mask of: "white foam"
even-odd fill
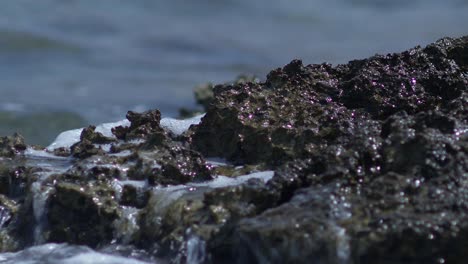
[[[139,261],[139,260],[106,254],[97,252],[85,246],[75,246],[64,244],[58,244],[50,243],[37,246],[31,247],[21,251],[13,253],[4,253],[0,254],[0,263],[7,264],[42,264],[46,263],[55,264],[85,264],[89,263],[98,264],[113,264],[117,263],[126,264],[144,264],[148,262]]]
[[[180,120],[172,118],[162,118],[160,122],[160,126],[170,131],[176,135],[180,135],[187,131],[191,125],[199,124],[204,114],[187,119],[181,120]]]
[[[69,159],[67,157],[63,157],[57,156],[45,151],[46,150],[36,150],[30,147],[29,147],[24,151],[24,155],[27,157],[32,158],[41,158],[50,159],[65,160]]]
[[[233,178],[220,175],[213,180],[199,183],[189,183],[185,185],[172,185],[165,187],[156,187],[153,191],[155,196],[159,197],[158,202],[156,206],[161,208],[165,207],[174,201],[181,197],[186,193],[193,190],[209,188],[219,188],[239,185],[246,182],[251,179],[259,179],[265,182],[269,181],[274,175],[274,171],[261,171],[263,172],[258,172],[240,176]]]
[[[146,181],[128,180],[120,180],[122,181],[117,181],[116,184],[120,185],[122,187],[126,185],[128,185],[132,186],[136,188],[145,188],[147,185]]]
[[[183,133],[188,130],[191,125],[200,123],[201,119],[205,115],[199,115],[188,119],[180,120],[172,118],[161,118],[160,126],[170,131],[176,135],[179,135]],[[53,151],[54,150],[62,147],[67,148],[71,147],[75,143],[79,142],[81,133],[84,128],[80,128],[61,132],[56,138],[46,149],[49,151]],[[126,119],[116,122],[99,124],[94,131],[102,133],[106,137],[116,138],[112,133],[112,128],[119,126],[127,127],[130,126],[130,122]]]
[[[41,188],[41,182],[36,182],[31,185],[31,191],[33,194],[33,214],[36,221],[36,225],[34,229],[34,244],[40,244],[44,242],[43,231],[45,226],[47,222],[46,217],[45,219],[46,202],[52,189],[49,187],[45,187]]]
[[[137,218],[139,210],[137,208],[126,206],[122,206],[122,212],[123,216],[112,224],[119,230],[120,230],[118,239],[121,243],[125,244],[129,244],[134,236],[139,230],[139,227]]]
[[[215,157],[205,158],[207,164],[209,164],[215,167],[221,166],[225,166],[229,165],[229,163],[226,159],[222,158]]]
[[[59,148],[64,147],[62,148],[67,148],[71,147],[75,143],[79,142],[81,133],[83,129],[84,128],[79,128],[81,129],[76,129],[65,131],[59,134],[53,142],[46,148],[48,151],[52,151]]]
[[[214,180],[202,183],[197,183],[189,184],[189,186],[200,187],[220,188],[223,187],[239,185],[246,182],[251,179],[259,179],[265,182],[269,181],[273,176],[274,175],[274,171],[262,171],[240,176],[234,178],[232,177],[228,177],[220,175],[215,179]]]
[[[133,153],[129,150],[123,150],[123,151],[116,153],[110,153],[109,156],[120,157],[125,157],[130,155]]]
[[[204,263],[204,262],[206,258],[206,242],[198,237],[196,236],[192,236],[188,239],[187,244],[187,259],[186,263],[191,264],[199,264]]]
[[[65,131],[59,134],[53,142],[46,148],[49,152],[62,147],[67,148],[80,141],[80,136],[82,132],[83,128],[78,128],[80,129],[76,129]],[[107,137],[116,138],[112,133],[112,129],[118,126],[122,126],[126,127],[130,125],[130,122],[126,119],[116,122],[108,123],[104,123],[97,126],[96,127],[95,131],[100,133]]]
[[[95,131],[98,132],[102,133],[104,136],[108,137],[115,138],[115,137],[112,132],[112,128],[119,126],[127,127],[130,126],[130,121],[129,121],[126,119],[116,122],[108,123],[104,123],[97,126],[96,127]]]

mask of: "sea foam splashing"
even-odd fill
[[[29,148],[24,152],[31,166],[45,168],[44,171],[38,172],[39,176],[39,181],[32,184],[31,189],[34,196],[33,207],[33,212],[36,222],[36,226],[34,232],[34,243],[37,245],[45,242],[43,235],[43,230],[47,223],[46,218],[45,205],[51,191],[53,189],[42,184],[51,174],[64,172],[71,168],[74,159],[70,157],[68,158],[58,157],[46,151],[61,147],[69,147],[78,141],[82,130],[76,130],[66,131],[59,135],[56,140],[45,150],[36,150]],[[251,179],[259,179],[265,182],[270,180],[273,177],[274,171],[263,171],[232,178],[220,175],[211,181],[181,185],[154,188],[153,191],[160,202],[154,205],[162,211],[173,202],[187,193],[197,193],[201,195],[208,190],[222,187],[239,185],[246,182]],[[200,238],[195,236],[189,236],[186,246],[187,252],[187,263],[202,263],[206,257],[206,242]],[[44,247],[33,247],[17,253],[8,253],[0,255],[0,260],[4,263],[22,263],[23,259],[27,263],[42,263],[32,259],[24,259],[24,256],[35,250],[43,251],[50,249],[61,251],[62,247],[55,244],[45,244]],[[192,125],[200,122],[202,115],[188,120],[163,119],[160,125],[175,135],[179,135],[185,131]],[[126,215],[125,220],[118,224],[124,225],[129,230],[128,234],[118,238],[119,242],[124,243],[128,243],[131,239],[131,235],[138,231],[138,227],[136,221],[137,209],[131,208],[123,211]],[[104,262],[92,262],[95,263],[120,263],[122,262],[105,262],[110,259],[97,252],[89,252],[67,259],[63,259],[55,260],[47,257],[45,263],[72,263],[76,260],[83,261],[75,263],[87,263],[87,256],[95,256],[105,258]],[[145,181],[128,181],[117,181],[113,184],[119,194],[120,189],[125,185],[130,185],[140,188],[150,188]],[[117,122],[100,125],[100,132],[108,136],[112,128],[118,125],[124,125],[129,123],[123,122]],[[225,160],[215,159],[220,165],[224,164]],[[122,263],[134,263],[126,260]],[[62,251],[66,252],[68,248]]]
[[[78,128],[80,129],[75,129],[62,132],[56,138],[46,149],[49,151],[53,151],[55,149],[62,148],[69,148],[74,144],[80,141],[80,138],[83,128]],[[116,122],[108,123],[104,123],[97,126],[96,127],[95,131],[100,133],[107,137],[116,138],[112,133],[112,128],[119,126],[128,127],[131,123],[126,119],[120,121]]]
[[[162,118],[160,122],[160,126],[170,132],[176,135],[180,135],[189,129],[191,125],[199,124],[204,114],[187,119],[181,120],[170,118]],[[81,129],[76,129],[65,131],[59,134],[54,141],[46,148],[49,152],[59,148],[69,148],[74,144],[80,141],[80,136],[83,128],[79,128]],[[116,138],[112,133],[112,128],[119,126],[127,127],[130,126],[130,122],[126,119],[120,121],[111,123],[107,123],[101,124],[96,127],[95,131],[101,133],[107,137]]]
[[[350,251],[351,253],[350,245],[350,241],[349,237],[346,232],[346,229],[337,225],[333,225],[332,228],[335,232],[336,238],[336,252],[337,262],[340,264],[348,264],[350,259]]]
[[[132,239],[134,234],[136,234],[139,230],[139,226],[137,222],[137,215],[139,211],[138,209],[133,207],[123,206],[122,211],[124,215],[118,222],[115,222],[115,225],[119,227],[118,229],[121,230],[125,230],[125,232],[121,232],[122,236],[117,238],[118,241],[124,245],[129,243]]]
[[[46,215],[45,205],[51,191],[52,187],[42,185],[43,180],[44,181],[53,174],[58,173],[62,173],[68,170],[72,165],[70,159],[56,156],[41,150],[35,150],[31,148],[27,148],[24,154],[28,159],[28,166],[39,167],[43,170],[35,173],[38,177],[37,181],[31,184],[31,192],[33,195],[33,200],[32,204],[34,217],[36,224],[34,231],[34,244],[38,245],[39,244],[44,243],[44,238],[42,232],[47,222],[45,215]]]
[[[135,259],[101,253],[84,246],[76,246],[64,244],[58,244],[50,243],[37,246],[31,247],[21,251],[13,253],[4,253],[0,254],[0,263],[5,264],[88,264],[86,263],[93,264],[145,264],[149,262],[140,261]]]
[[[52,188],[48,187],[43,187],[46,189],[41,188],[41,183],[36,182],[31,185],[31,191],[33,194],[33,209],[34,217],[36,224],[34,230],[34,244],[36,245],[41,244],[45,242],[45,238],[43,236],[43,230],[47,223],[46,214],[46,209],[45,205],[50,193]]]
[[[204,262],[206,257],[206,242],[196,236],[192,236],[187,240],[186,244],[187,250],[187,256],[186,263],[189,264],[200,264]]]

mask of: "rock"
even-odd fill
[[[139,219],[140,228],[138,243],[144,248],[158,251],[158,256],[174,258],[178,262],[183,263],[187,261],[187,240],[196,238],[201,243],[219,238],[221,230],[230,226],[243,218],[250,216],[255,216],[273,204],[272,193],[267,190],[264,183],[251,179],[247,184],[216,189],[204,188],[197,188],[165,190],[154,192],[145,208],[140,212]]]
[[[112,129],[113,134],[119,139],[129,140],[134,139],[141,138],[154,133],[164,133],[163,129],[159,126],[161,118],[160,110],[150,110],[143,113],[138,113],[131,111],[128,112],[126,116],[131,123],[130,127],[126,128],[121,126]]]
[[[18,154],[25,150],[27,146],[26,145],[22,136],[16,133],[12,136],[2,137],[0,137],[0,157],[13,157]]]
[[[18,206],[15,201],[10,199],[3,195],[0,195],[0,249],[2,252],[7,251],[12,251],[18,249],[18,242],[14,238],[14,237],[11,233],[10,225],[18,212]]]
[[[366,262],[380,263],[409,261],[413,263],[444,262],[462,263],[467,225],[465,215],[467,168],[467,97],[468,77],[464,63],[465,54],[468,39],[443,39],[425,48],[417,48],[398,54],[380,55],[333,68],[329,65],[304,65],[298,60],[269,73],[266,83],[215,86],[213,107],[194,131],[192,144],[206,156],[221,156],[238,163],[252,163],[265,162],[277,168],[275,177],[267,184],[272,196],[271,209],[241,218],[208,240],[208,248],[213,262],[307,263],[311,258],[327,263]],[[456,59],[448,54],[457,54]]]
[[[103,155],[105,152],[90,141],[86,139],[82,139],[77,143],[71,146],[70,151],[71,149],[71,154],[76,158],[82,159],[90,157],[94,155]]]
[[[228,235],[221,236],[222,239],[212,241],[211,245],[215,261],[225,261],[225,263],[234,263],[233,259],[247,263],[309,263],[311,259],[321,263],[345,263],[349,261],[350,250],[349,245],[349,239],[344,228],[340,227],[340,223],[346,220],[351,214],[345,200],[341,200],[339,195],[333,192],[332,188],[312,188],[301,190],[289,202],[268,210],[257,216],[242,219],[236,224],[235,228],[228,231]]]
[[[160,111],[153,110],[142,113],[128,112],[129,127],[120,126],[113,129],[114,138],[96,132],[93,126],[83,129],[79,142],[70,148],[56,149],[55,154],[67,157],[19,155],[26,147],[19,135],[0,139],[0,250],[18,250],[36,243],[57,242],[87,245],[97,249],[116,248],[115,252],[129,251],[172,263],[307,263],[312,261],[325,263],[464,263],[467,256],[468,212],[468,170],[467,67],[468,36],[457,39],[445,38],[423,48],[417,47],[401,53],[379,55],[333,67],[329,64],[303,65],[299,59],[270,72],[264,82],[249,78],[229,84],[207,86],[198,95],[207,112],[199,125],[192,125],[188,132],[176,133],[162,127]],[[258,178],[243,174],[266,170],[275,172],[273,178]]]
[[[113,223],[119,216],[119,208],[113,197],[115,196],[114,190],[103,185],[99,186],[84,184],[59,183],[55,187],[53,193],[49,198],[47,206],[48,234],[47,241],[54,242],[66,242],[75,244],[86,245],[93,247],[107,243],[112,240],[114,230]]]
[[[0,194],[12,199],[23,199],[31,184],[38,179],[35,173],[41,171],[40,169],[21,166],[13,167],[15,166],[2,166],[0,169]]]
[[[466,73],[451,57],[443,56],[449,51],[462,50],[467,41],[466,37],[457,40],[443,39],[425,48],[418,47],[402,53],[375,56],[369,59],[353,61],[345,65],[340,65],[334,68],[327,64],[303,66],[300,60],[293,61],[282,69],[278,69],[271,72],[264,83],[245,83],[230,85],[220,85],[215,87],[212,108],[203,119],[201,125],[196,128],[193,138],[193,145],[206,156],[220,156],[239,163],[265,161],[278,164],[284,161],[309,156],[303,151],[311,145],[327,144],[343,141],[351,141],[357,130],[367,126],[371,129],[382,120],[399,111],[405,111],[410,114],[437,109],[449,115],[465,111],[467,78]],[[458,99],[464,102],[455,103]]]
[[[94,126],[87,126],[89,127],[83,129],[80,138],[81,141],[86,140],[94,144],[106,144],[114,142],[116,142],[116,140],[112,138],[106,137],[101,133],[95,131],[96,127]]]

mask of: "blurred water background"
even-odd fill
[[[29,144],[47,144],[61,131],[90,124],[96,124],[123,119],[127,110],[141,111],[157,107],[166,116],[176,116],[180,107],[195,107],[192,90],[197,85],[208,82],[221,83],[235,79],[239,74],[253,74],[263,79],[269,70],[282,66],[294,58],[301,58],[305,64],[327,62],[336,64],[381,53],[398,52],[419,44],[424,45],[446,36],[456,37],[468,34],[468,0],[422,0],[418,1],[354,0],[200,0],[196,1],[166,0],[1,0],[0,5],[0,135],[7,135],[17,131],[25,135]]]

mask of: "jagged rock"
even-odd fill
[[[89,126],[85,128],[84,128],[81,133],[80,138],[81,141],[85,140],[85,139],[94,144],[106,144],[111,143],[117,141],[115,139],[104,136],[102,133],[98,132],[95,131],[96,127],[94,126]]]
[[[299,59],[269,73],[266,81],[246,80],[230,84],[207,86],[202,102],[208,110],[202,122],[180,136],[163,129],[159,110],[153,110],[142,113],[128,112],[129,127],[120,126],[113,130],[116,140],[96,132],[94,127],[84,128],[79,143],[56,152],[73,157],[46,161],[52,166],[41,168],[43,160],[17,154],[26,148],[19,137],[2,138],[0,173],[0,212],[5,222],[0,234],[0,250],[19,249],[38,242],[37,235],[45,241],[64,242],[100,247],[124,245],[176,263],[308,263],[312,261],[326,263],[464,263],[467,257],[468,211],[468,94],[468,36],[457,39],[445,38],[423,48],[419,47],[400,53],[375,56],[335,67],[325,64],[304,66]],[[259,179],[251,179],[240,185],[238,175],[265,169],[274,170],[274,177],[266,183]],[[207,156],[225,158],[231,163],[218,166],[206,163]]]
[[[100,148],[87,139],[83,139],[71,146],[70,151],[71,149],[71,154],[76,158],[82,159],[93,156],[94,155],[103,155],[105,152]]]
[[[7,166],[3,167],[3,165],[0,169],[0,194],[13,199],[21,199],[25,197],[25,195],[30,187],[31,183],[37,180],[37,176],[33,174],[41,169],[27,167],[23,166],[11,167]]]
[[[169,148],[159,148],[157,152],[149,152],[145,151],[139,152],[135,161],[135,165],[131,167],[128,173],[128,178],[135,180],[148,180],[150,185],[154,185],[159,184],[163,185],[174,184],[183,184],[189,182],[198,182],[213,179],[210,169],[201,156],[196,152],[176,146]]]
[[[12,136],[2,137],[0,137],[0,157],[13,157],[26,149],[26,145],[22,136],[16,133]]]
[[[115,194],[113,189],[102,185],[60,183],[55,186],[53,193],[49,198],[46,210],[48,223],[47,241],[54,242],[65,242],[77,244],[82,244],[94,247],[111,242],[114,232],[113,223],[119,216],[119,208],[114,198]]]
[[[461,112],[465,114],[467,77],[460,66],[447,53],[461,52],[467,41],[466,37],[457,40],[443,39],[425,48],[418,47],[402,53],[375,56],[369,59],[354,61],[334,68],[327,64],[303,66],[297,59],[281,69],[270,72],[265,83],[244,83],[233,85],[220,85],[215,87],[212,108],[203,119],[201,125],[196,128],[193,138],[194,146],[207,156],[222,156],[234,161],[254,163],[260,161],[278,163],[295,158],[303,158],[309,156],[301,150],[310,146],[352,140],[356,130],[364,130],[363,126],[375,126],[367,120],[380,121],[399,111],[405,111],[410,114],[437,109],[449,115],[453,112]],[[464,102],[454,103],[464,97]]]
[[[226,187],[212,190],[203,188],[197,189],[196,187],[187,191],[183,189],[163,190],[159,193],[154,193],[149,200],[148,205],[140,212],[139,219],[140,230],[138,242],[141,247],[153,250],[157,248],[158,254],[165,257],[171,256],[183,264],[186,260],[186,243],[189,238],[200,238],[204,241],[209,241],[213,239],[218,239],[221,230],[230,226],[245,217],[257,215],[274,204],[273,194],[266,188],[264,183],[258,180],[251,180],[243,185]]]
[[[5,196],[0,194],[0,252],[8,251],[12,251],[18,249],[18,241],[14,239],[14,237],[11,233],[11,228],[9,227],[11,223],[17,214],[18,212],[18,204],[14,201]]]
[[[111,130],[118,139],[128,140],[141,138],[156,133],[164,133],[164,130],[160,126],[161,114],[159,110],[150,110],[143,113],[138,113],[131,111],[128,112],[126,116],[131,123],[130,127],[125,127],[119,126]]]

